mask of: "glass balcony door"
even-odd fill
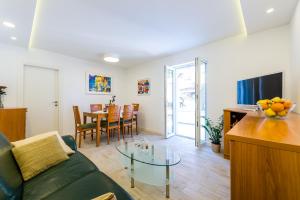
[[[166,66],[165,67],[165,121],[166,121],[165,125],[166,129],[165,127],[166,138],[168,138],[175,135],[176,130],[176,126],[175,125],[176,120],[175,109],[176,111],[175,104],[175,71],[172,67]]]
[[[206,116],[206,63],[201,61],[200,63],[196,57],[195,61],[183,64],[165,67],[165,120],[166,138],[175,135],[181,136],[193,139],[195,140],[195,145],[198,146],[206,140],[205,130],[200,126],[203,121],[202,116]]]

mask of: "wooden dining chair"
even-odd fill
[[[101,130],[102,132],[104,128],[107,135],[107,144],[111,143],[110,142],[110,134],[114,132],[111,132],[117,129],[118,133],[118,140],[120,140],[120,107],[117,105],[112,105],[108,106],[108,115],[106,120],[101,121]]]
[[[90,108],[91,112],[103,111],[102,110],[102,104],[90,104]]]
[[[96,133],[96,123],[85,123],[85,124],[81,122],[81,120],[79,108],[78,106],[73,106],[74,117],[75,121],[75,140],[77,143],[77,136],[79,133],[79,139],[78,146],[80,149],[81,145],[81,141],[83,136],[84,136],[88,133],[89,135],[90,133],[93,140],[93,136],[94,130]]]
[[[105,112],[108,111],[108,107],[112,105],[116,105],[114,104],[104,104],[103,112],[104,110]]]
[[[124,105],[123,112],[121,120],[121,124],[122,130],[123,140],[124,138],[126,128],[125,130],[126,126],[128,130],[128,135],[130,131],[132,137],[132,133],[133,117],[133,106],[131,105]]]
[[[136,133],[138,136],[138,115],[137,114],[139,110],[139,104],[137,103],[132,103],[134,115],[133,113],[133,124],[135,125],[136,129]]]
[[[93,112],[102,111],[102,104],[90,104],[90,111]],[[96,123],[97,119],[95,118],[90,119],[93,120],[91,121]]]

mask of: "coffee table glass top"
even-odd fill
[[[138,141],[132,141],[128,142],[125,142],[121,144],[116,146],[116,149],[122,154],[130,159],[132,154],[133,154],[133,158],[135,161],[151,165],[160,166],[172,166],[178,164],[181,160],[179,153],[175,151],[175,150],[168,146],[164,146],[156,145],[149,143]]]

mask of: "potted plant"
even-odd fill
[[[0,108],[3,108],[4,107],[3,102],[2,100],[4,95],[6,95],[5,89],[7,88],[4,86],[0,86]]]
[[[222,115],[217,121],[215,124],[211,119],[210,119],[206,117],[201,117],[205,119],[205,121],[204,125],[201,125],[206,131],[209,136],[209,138],[211,141],[212,146],[212,150],[217,153],[219,153],[221,148],[221,143],[222,133],[224,125],[224,120]]]

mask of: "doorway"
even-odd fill
[[[24,78],[23,76],[24,84],[24,105],[28,110],[27,114],[26,131],[26,136],[28,137],[36,135],[45,132],[57,130],[59,129],[59,119],[58,84],[58,70],[52,69],[33,66],[25,65],[24,68]]]
[[[205,130],[200,127],[203,122],[202,116],[206,116],[206,63],[202,62],[198,63],[198,59],[195,59],[195,61],[182,64],[165,67],[165,83],[166,96],[165,94],[166,116],[166,138],[175,135],[189,138],[194,140],[197,147],[202,142],[206,140]]]

